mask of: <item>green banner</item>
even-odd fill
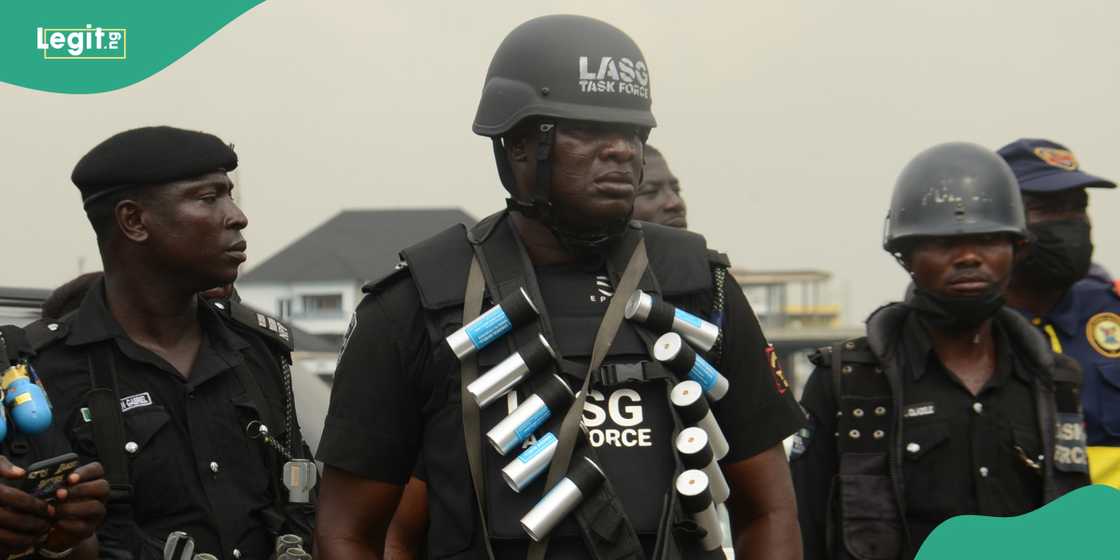
[[[955,517],[939,525],[921,547],[915,560],[963,560],[982,559],[1055,560],[1067,558],[1088,559],[1116,558],[1120,547],[1116,541],[1117,515],[1120,511],[1120,491],[1104,485],[1092,485],[1072,492],[1033,512],[1018,517],[1000,518],[968,515]]]
[[[38,90],[63,93],[100,93],[126,87],[150,77],[176,61],[230,22],[264,0],[197,0],[190,2],[123,0],[108,1],[80,0],[10,0],[0,4],[0,82]]]

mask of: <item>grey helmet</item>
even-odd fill
[[[883,246],[889,252],[898,255],[909,242],[922,237],[938,237],[998,233],[1005,233],[1019,239],[1027,239],[1024,208],[1016,178],[1007,163],[996,153],[976,144],[955,142],[937,145],[918,154],[903,170],[896,182],[885,228]]]
[[[611,233],[586,236],[558,230],[548,196],[551,185],[551,149],[557,120],[574,120],[631,125],[641,130],[643,139],[656,124],[651,108],[651,86],[648,66],[637,44],[621,30],[607,23],[589,17],[570,15],[551,15],[533,19],[515,28],[499,46],[490,64],[472,129],[477,134],[491,138],[500,178],[512,197],[508,208],[540,219],[564,240],[576,245],[600,245]],[[538,135],[536,183],[530,201],[516,200],[516,187],[501,137],[526,119],[536,119]],[[625,226],[612,224],[611,231],[620,233]]]

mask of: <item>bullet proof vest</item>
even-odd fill
[[[883,307],[868,320],[868,335],[821,349],[809,359],[817,366],[830,368],[838,413],[837,428],[838,471],[831,492],[832,500],[827,533],[835,560],[895,560],[917,552],[909,549],[909,532],[906,524],[902,469],[903,453],[902,416],[899,411],[902,398],[900,377],[904,367],[889,341],[899,333],[909,310],[900,305]],[[1040,435],[1048,456],[1042,466],[1044,504],[1089,483],[1087,465],[1069,458],[1077,448],[1084,458],[1085,437],[1080,429],[1081,413],[1078,389],[1081,379],[1080,370],[1070,358],[1051,353],[1030,325],[1006,308],[995,316],[1010,338],[1028,350],[1023,357],[1039,366],[1042,374],[1034,382]]]
[[[595,333],[601,317],[568,316],[563,309],[545,309],[534,271],[505,211],[486,218],[470,231],[458,225],[400,253],[416,285],[426,316],[430,338],[438,344],[428,364],[437,385],[425,407],[425,437],[421,451],[428,476],[430,523],[429,555],[434,558],[485,558],[485,547],[463,439],[459,377],[459,363],[443,339],[461,326],[468,269],[477,247],[486,280],[486,308],[511,291],[524,287],[541,313],[539,318],[478,352],[479,372],[483,373],[541,332],[560,355],[557,368],[574,391],[581,385],[591,348],[589,333]],[[573,539],[552,542],[551,553],[609,558],[634,558],[635,534],[658,535],[657,558],[709,558],[699,549],[694,527],[681,517],[670,477],[664,489],[644,487],[640,495],[628,493],[625,500],[637,514],[627,516],[615,494],[621,487],[632,493],[639,486],[623,483],[617,489],[608,479],[599,492],[585,500],[573,515],[552,532],[557,537],[580,535],[579,550],[562,548]],[[679,307],[706,317],[713,307],[713,259],[702,236],[675,229],[633,222],[621,242],[630,247],[644,237],[650,264],[638,287],[660,295]],[[625,320],[591,386],[598,391],[629,382],[649,404],[645,413],[668,432],[660,436],[667,442],[668,468],[682,470],[670,443],[681,427],[668,402],[668,390],[676,379],[649,356],[649,346],[657,336]],[[518,521],[544,495],[544,474],[518,495],[504,483],[499,472],[521,449],[502,456],[482,442],[484,485],[481,500],[490,540],[497,545],[529,542]],[[508,413],[507,395],[480,412],[483,434]],[[624,250],[606,259],[613,286],[630,253]],[[624,476],[635,481],[649,477],[644,465],[634,464]],[[541,430],[557,430],[564,411],[557,411]],[[518,402],[528,396],[534,383],[530,379],[516,389]],[[577,453],[596,453],[584,441],[577,445]],[[376,292],[381,282],[365,287],[366,292]]]

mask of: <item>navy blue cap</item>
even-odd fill
[[[1063,145],[1044,139],[1020,139],[1001,148],[998,153],[1011,167],[1018,181],[1021,191],[1042,193],[1055,192],[1077,188],[1115,188],[1116,184],[1108,180],[1085,173],[1080,170],[1079,162],[1071,151]]]

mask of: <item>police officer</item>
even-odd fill
[[[1039,139],[1021,139],[1005,146],[999,152],[1015,172],[1023,198],[1028,229],[1033,241],[1024,258],[1016,264],[1007,300],[1042,332],[1055,352],[1066,354],[1079,362],[1084,378],[1081,396],[1085,412],[1092,478],[1094,482],[1120,487],[1120,283],[1106,282],[1097,277],[1088,277],[1093,249],[1087,208],[1089,188],[1116,188],[1115,183],[1082,172],[1074,154],[1061,144]]]
[[[71,449],[57,423],[51,423],[44,431],[32,434],[22,430],[10,415],[6,421],[5,437],[0,443],[0,495],[0,557],[57,558],[94,559],[99,557],[94,532],[105,516],[105,502],[109,495],[109,486],[100,463],[90,462],[80,466],[67,477],[63,488],[58,489],[53,496],[34,495],[20,487],[28,482],[28,467],[37,462],[57,458],[70,453]],[[33,354],[33,348],[24,331],[16,326],[0,326],[0,372],[6,375],[25,365]],[[53,504],[46,502],[50,497],[56,500]]]
[[[645,147],[645,161],[643,178],[634,201],[634,219],[656,223],[670,227],[687,228],[687,207],[682,197],[679,179],[672,173],[663,154],[648,143]]]
[[[950,143],[927,149],[910,162],[899,177],[891,203],[884,246],[910,274],[917,287],[907,303],[886,305],[867,320],[867,335],[823,349],[811,358],[817,367],[807,383],[801,403],[811,423],[795,437],[791,459],[807,559],[912,558],[931,531],[949,517],[964,514],[1011,516],[1028,512],[1088,482],[1077,387],[1081,379],[1075,362],[1054,353],[1028,322],[1002,304],[1015,256],[1027,236],[1021,201],[1012,171],[995,153],[974,144]]]
[[[387,278],[368,284],[342,351],[319,455],[326,465],[315,541],[322,559],[379,557],[385,531],[418,456],[422,456],[430,524],[427,554],[435,558],[723,557],[720,549],[701,549],[720,529],[694,521],[693,500],[681,500],[672,489],[680,466],[672,442],[683,422],[666,397],[676,378],[649,353],[656,335],[620,314],[635,285],[701,317],[712,304],[712,269],[702,236],[629,219],[640,178],[643,142],[651,126],[649,70],[639,49],[625,33],[601,21],[577,16],[546,16],[522,24],[504,40],[491,64],[473,128],[492,139],[502,182],[511,195],[507,207],[468,230],[458,225],[402,252],[404,264]],[[800,558],[792,488],[780,441],[799,426],[801,418],[743,294],[729,287],[721,357],[700,351],[730,381],[726,396],[708,405],[724,428],[730,445],[721,467],[731,489],[728,502],[737,550],[745,558]],[[470,380],[508,358],[514,350],[538,343],[541,334],[558,358],[493,403],[480,407],[470,391]],[[481,311],[502,315],[509,300],[526,314],[526,297],[535,311],[501,338],[473,354],[457,343],[455,352],[444,339]],[[588,482],[577,509],[535,545],[520,521],[550,489],[568,493],[575,484],[566,475]],[[522,404],[536,407],[545,391],[551,396],[533,436],[504,456],[482,438]],[[548,467],[517,493],[500,475],[526,444],[555,446]]]
[[[283,324],[228,301],[205,302],[195,295],[204,289],[234,281],[247,248],[241,233],[248,221],[231,197],[232,184],[227,174],[238,165],[235,152],[214,135],[168,127],[148,127],[118,133],[96,146],[79,161],[72,175],[97,238],[105,273],[89,290],[78,309],[57,321],[45,320],[27,327],[39,351],[34,363],[46,384],[70,442],[80,455],[101,460],[113,489],[108,518],[98,534],[103,558],[162,558],[163,543],[174,530],[187,533],[196,549],[223,558],[269,558],[278,533],[294,533],[309,537],[312,512],[309,504],[292,504],[311,483],[304,480],[290,493],[281,480],[282,465],[294,458],[283,472],[303,472],[308,463],[292,405],[289,364],[290,334]]]

